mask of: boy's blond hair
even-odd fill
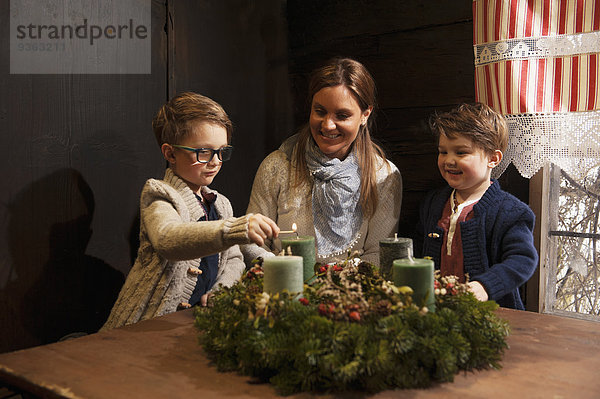
[[[481,103],[466,103],[458,106],[450,111],[439,114],[433,114],[429,120],[429,125],[433,133],[437,139],[443,134],[449,138],[460,136],[468,138],[477,146],[481,148],[488,153],[492,153],[497,150],[504,152],[508,144],[508,130],[506,121],[504,117],[486,105]]]
[[[192,123],[197,122],[206,122],[218,125],[226,129],[227,135],[227,142],[230,143],[233,127],[228,115],[220,105],[212,99],[196,93],[190,92],[184,92],[174,97],[160,108],[152,121],[152,125],[155,136],[159,146],[165,143],[174,144],[179,144],[182,139],[188,134]]]

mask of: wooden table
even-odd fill
[[[44,397],[77,398],[208,398],[215,397],[238,398],[269,398],[278,396],[269,384],[255,384],[246,377],[231,373],[221,373],[211,366],[198,345],[191,309],[122,328],[67,341],[10,353],[0,354],[0,381],[27,392]],[[505,354],[501,370],[489,370],[457,374],[454,383],[441,384],[427,390],[399,390],[382,392],[371,397],[382,398],[600,398],[600,323],[500,308],[497,315],[509,321],[512,331],[508,339],[510,348]],[[322,395],[318,398],[343,397],[365,398],[364,394],[357,393],[352,395],[330,396]],[[300,394],[290,398],[304,398],[312,395]]]

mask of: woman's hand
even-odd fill
[[[256,244],[260,246],[264,246],[265,239],[277,238],[280,230],[279,228],[273,220],[261,214],[253,214],[248,220],[248,236],[251,241]]]
[[[468,286],[469,291],[473,293],[476,298],[477,299],[481,301],[487,301],[488,299],[488,295],[485,289],[482,284],[476,281],[472,281],[467,284]]]

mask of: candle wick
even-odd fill
[[[407,250],[407,257],[410,263],[415,263],[413,256],[413,252],[412,247],[408,247]]]
[[[299,239],[299,235],[297,231],[295,231],[296,235],[296,239]]]

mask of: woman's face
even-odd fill
[[[309,124],[312,136],[321,151],[330,158],[336,158],[343,160],[348,154],[352,145],[358,134],[360,126],[366,123],[373,107],[370,107],[363,112],[351,91],[344,85],[322,88],[313,96]]]

